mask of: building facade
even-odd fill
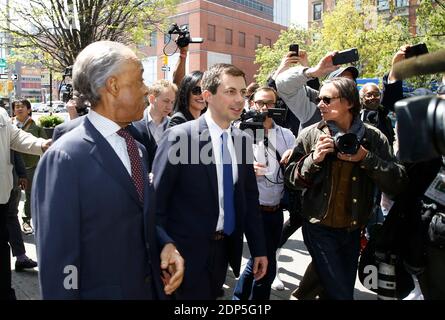
[[[375,0],[376,11],[385,18],[389,19],[395,16],[402,16],[407,18],[409,22],[409,26],[411,34],[416,35],[417,33],[416,14],[416,10],[419,4],[419,0]],[[321,23],[322,17],[322,13],[332,11],[335,7],[336,0],[308,0],[308,20],[309,26],[314,23]],[[362,0],[355,0],[358,8],[360,7]]]
[[[186,72],[197,70],[205,71],[212,65],[216,63],[231,63],[242,69],[246,74],[247,83],[252,82],[258,66],[254,64],[255,56],[255,50],[259,44],[270,46],[278,39],[281,30],[287,27],[273,22],[279,18],[283,21],[287,18],[277,13],[274,19],[274,0],[266,0],[262,1],[250,0],[193,0],[180,2],[175,15],[170,17],[171,23],[175,22],[180,26],[188,25],[191,37],[203,37],[204,43],[190,43],[187,61]],[[173,40],[176,36],[169,42],[169,35],[157,32],[150,35],[150,46],[142,49],[146,57],[143,61],[145,73],[143,78],[148,84],[162,78],[171,79],[179,57],[179,49],[175,53],[176,45]],[[164,52],[169,56],[167,61],[163,60]]]

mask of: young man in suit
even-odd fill
[[[143,119],[133,123],[133,127],[132,134],[134,138],[144,145],[148,154],[148,163],[149,171],[151,171],[153,161],[155,156],[157,145],[167,128],[170,119],[169,114],[172,112],[177,90],[177,86],[173,83],[162,78],[149,87],[149,92],[148,99],[150,104],[146,110],[145,108]]]
[[[142,76],[143,70],[141,62],[129,48],[117,42],[99,41],[89,45],[79,54],[73,67],[73,88],[80,94],[78,103],[83,104],[87,100],[91,105],[91,111],[77,127],[61,137],[41,160],[36,173],[32,204],[36,222],[36,241],[40,270],[39,275],[43,299],[160,299],[171,293],[181,284],[183,272],[183,261],[171,239],[157,223],[152,209],[151,187],[148,183],[145,148],[133,139],[126,128],[131,122],[142,118],[147,92]]]
[[[215,299],[225,281],[228,264],[230,264],[235,275],[239,275],[243,245],[243,234],[246,234],[253,260],[253,272],[256,279],[263,277],[267,269],[266,249],[261,217],[259,213],[258,189],[253,168],[252,142],[249,135],[230,125],[232,121],[239,118],[243,108],[246,85],[244,73],[235,66],[228,64],[216,64],[205,72],[201,84],[208,111],[198,119],[174,127],[166,131],[158,146],[153,168],[157,217],[175,242],[186,261],[186,266],[183,283],[177,292],[177,299]]]

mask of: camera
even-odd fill
[[[334,145],[336,150],[341,153],[346,154],[352,154],[350,155],[356,154],[360,147],[360,142],[356,134],[352,133],[346,133],[338,132],[334,137]]]
[[[253,134],[254,141],[257,142],[263,139],[264,135],[264,127],[263,123],[266,119],[266,117],[270,117],[276,121],[283,121],[285,117],[286,113],[286,109],[282,108],[269,108],[267,111],[263,112],[252,109],[248,111],[243,110],[243,112],[240,117],[240,124],[239,128],[242,130],[252,130]],[[261,137],[258,136],[257,133],[261,133]]]
[[[428,49],[425,43],[420,43],[415,45],[407,47],[405,53],[405,57],[406,59],[428,53]]]
[[[399,157],[402,161],[411,162],[418,162],[430,160],[445,154],[445,100],[434,96],[421,96],[406,99],[399,101],[395,104],[395,109],[398,122]]]
[[[176,40],[175,41],[178,47],[185,47],[189,45],[191,43],[203,43],[203,38],[192,38],[190,37],[190,33],[187,25],[184,25],[180,27],[175,23],[173,23],[168,31],[168,34],[178,34],[178,36]]]
[[[63,76],[62,80],[59,87],[59,96],[62,101],[66,103],[73,98],[73,86],[70,84],[65,82],[67,77],[71,78],[72,76],[72,66],[68,66],[70,67],[66,67]]]

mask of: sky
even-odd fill
[[[308,2],[307,0],[291,0],[291,23],[294,23],[302,25],[306,28],[307,28]]]

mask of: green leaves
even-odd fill
[[[45,116],[41,116],[39,119],[40,126],[44,128],[53,128],[58,125],[64,122],[64,118],[63,120],[61,117],[54,115],[49,115]]]

